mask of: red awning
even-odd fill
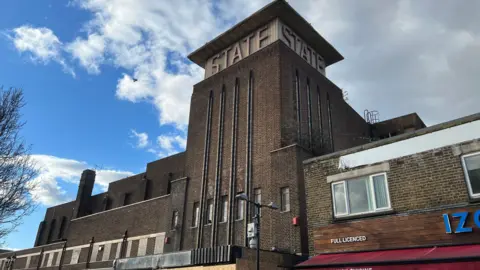
[[[462,246],[435,247],[377,251],[346,253],[330,254],[323,254],[312,258],[296,266],[296,268],[350,270],[379,270],[416,269],[420,270],[441,269],[480,269],[480,245],[466,245]]]

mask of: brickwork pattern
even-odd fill
[[[453,149],[457,146],[449,146],[387,161],[390,166],[390,170],[386,172],[392,208],[399,215],[413,211],[433,209],[442,207],[469,203],[469,198],[460,156],[456,155]],[[336,224],[333,218],[333,212],[331,188],[331,184],[327,183],[327,176],[345,172],[338,169],[339,160],[337,156],[330,159],[319,160],[305,165],[304,169],[305,175],[309,236],[312,240],[314,232],[332,224]],[[313,241],[309,241],[310,253],[318,253],[320,249],[314,249]],[[461,145],[468,145],[473,142],[466,142]],[[363,218],[355,218],[352,222]]]
[[[337,224],[332,224],[315,231],[313,241],[317,252],[339,252],[384,249],[429,246],[480,243],[480,229],[474,224],[473,213],[480,209],[478,204],[466,208],[462,207],[451,208],[439,211],[433,211],[425,213],[390,215],[360,220],[356,222],[348,222]],[[446,213],[450,214],[457,212],[468,212],[470,213],[464,227],[472,228],[472,233],[452,234],[446,233],[442,215]],[[367,240],[363,242],[336,244],[331,244],[331,239],[334,239],[346,236],[366,236]],[[458,226],[459,219],[450,218],[453,231]]]
[[[312,112],[312,149],[316,155],[332,152],[330,141],[330,134],[328,122],[327,95],[329,95],[331,106],[332,122],[335,150],[336,151],[367,143],[369,138],[369,126],[359,114],[349,105],[344,101],[342,90],[338,87],[326,77],[320,74],[287,46],[282,43],[280,44],[281,54],[281,91],[282,95],[281,99],[282,113],[282,147],[295,143],[309,149],[308,136],[308,123],[307,92],[306,87],[308,78],[310,84],[310,88]],[[295,75],[298,70],[300,84],[302,123],[302,137],[298,141],[297,134],[295,91]],[[319,113],[317,103],[317,86],[320,91],[320,106],[322,113],[322,132],[320,132],[320,124]]]
[[[236,193],[245,191],[246,125],[247,113],[246,109],[248,89],[249,72],[253,69],[253,121],[252,188],[259,187],[269,182],[269,152],[279,145],[279,131],[275,134],[274,130],[280,130],[279,110],[274,106],[275,100],[279,98],[275,91],[278,91],[279,79],[275,74],[275,67],[279,68],[278,45],[270,48],[266,48],[245,60],[197,84],[194,89],[194,96],[203,96],[204,101],[210,90],[214,90],[214,103],[212,113],[211,139],[207,191],[207,199],[213,198],[215,182],[215,170],[217,163],[218,131],[218,115],[220,103],[220,93],[223,85],[225,85],[225,95],[224,133],[220,192],[220,196],[228,195],[230,180],[231,161],[230,157],[232,144],[231,137],[232,127],[233,94],[236,77],[239,81],[238,120],[237,132],[236,179]],[[200,200],[199,187],[202,175],[194,176],[188,169],[196,166],[187,164],[187,174],[192,176],[192,184],[189,188],[189,199],[186,220],[191,224],[193,202]],[[235,243],[243,245],[244,226],[242,222],[234,222],[235,238]],[[190,121],[189,132],[196,133],[198,129],[204,132],[206,120],[198,121],[198,115]],[[217,244],[226,244],[227,227],[220,223],[217,227]],[[202,141],[195,138],[189,139],[189,149],[204,148],[204,134]],[[203,245],[210,246],[211,226],[204,226],[204,237]],[[206,106],[206,101],[195,103],[198,97],[192,98],[192,111],[200,111],[195,107]],[[185,237],[185,248],[193,237],[192,233],[195,229],[188,228]],[[268,200],[269,193],[262,193],[262,199]],[[190,194],[196,194],[196,198],[191,199]],[[190,144],[190,139],[196,142]],[[196,159],[191,162],[198,162]]]
[[[98,214],[72,220],[68,238],[68,245],[72,246],[84,244],[88,244],[91,237],[95,237],[95,241],[98,242],[122,238],[125,231],[128,230],[129,237],[152,233],[169,231],[170,219],[171,214],[170,209],[171,199],[168,195],[137,204],[108,211]]]

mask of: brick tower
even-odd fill
[[[283,0],[273,2],[192,53],[189,58],[205,69],[205,79],[195,85],[191,101],[185,172],[190,179],[187,192],[182,241],[184,249],[211,247],[219,245],[246,245],[246,225],[252,220],[253,210],[235,199],[235,194],[246,193],[251,200],[260,200],[265,204],[271,202],[281,205],[280,212],[266,209],[261,212],[261,249],[273,248],[298,253],[308,252],[302,161],[309,157],[347,148],[364,143],[363,137],[368,137],[369,126],[343,99],[342,91],[326,78],[326,67],[344,59],[314,28]]]

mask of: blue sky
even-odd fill
[[[203,70],[185,58],[188,54],[265,4],[269,0],[183,0],[169,1],[147,0],[17,0],[3,2],[0,20],[0,86],[23,88],[27,104],[23,112],[27,124],[22,132],[26,141],[32,145],[32,154],[41,167],[38,190],[31,192],[40,206],[6,241],[6,247],[27,248],[33,245],[39,222],[43,219],[46,207],[72,199],[75,195],[81,171],[87,168],[98,168],[96,192],[104,191],[108,183],[145,170],[146,163],[182,150],[185,146],[190,97],[193,85],[203,79]],[[480,8],[480,2],[475,0],[444,1],[322,0],[298,0],[290,3],[329,41],[344,55],[345,60],[327,69],[327,77],[348,92],[348,102],[362,114],[364,109],[379,110],[382,120],[416,111],[428,125],[478,112],[480,76],[480,19],[474,12]]]
[[[162,154],[155,154],[138,148],[138,139],[132,134],[132,130],[149,135],[153,138],[162,134],[173,134],[183,136],[183,132],[177,130],[173,124],[160,125],[155,105],[147,103],[136,103],[118,99],[115,95],[117,80],[128,70],[105,65],[99,75],[93,75],[81,68],[75,68],[76,77],[62,72],[62,67],[51,60],[46,64],[31,60],[32,52],[18,52],[11,40],[3,35],[0,42],[0,58],[3,62],[0,66],[0,85],[18,87],[24,90],[27,105],[22,112],[24,120],[28,122],[22,133],[27,142],[32,145],[32,154],[43,155],[83,162],[85,167],[107,169],[124,172],[138,173],[145,170],[146,163],[159,158]],[[65,5],[64,1],[10,1],[3,4],[4,10],[8,10],[4,16],[0,16],[0,27],[6,35],[13,35],[10,30],[23,25],[34,27],[46,27],[52,30],[59,40],[72,40],[83,33],[79,30],[93,15],[80,9]],[[6,239],[6,247],[21,248],[31,247],[35,239],[38,223],[42,220],[46,209],[44,204],[40,203],[37,209],[30,217],[26,217],[23,225]],[[61,199],[72,199],[76,194],[76,181],[80,174],[64,181],[57,177],[57,186],[66,192]],[[68,169],[79,172],[71,167],[79,164],[61,160],[66,164],[62,164]],[[182,149],[181,145],[174,145],[171,151],[175,152]],[[98,186],[97,192],[103,190]]]

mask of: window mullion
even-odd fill
[[[464,172],[465,177],[467,180],[467,187],[471,197],[478,197],[478,194],[475,194],[473,191],[473,190],[470,177],[469,176],[468,170],[466,162],[466,159],[469,155],[462,157],[462,165]]]
[[[369,184],[371,192],[370,191],[372,198],[373,211],[376,211],[377,209],[376,201],[375,192],[373,181],[373,177],[371,176],[369,176]]]
[[[384,173],[384,183],[386,194],[386,196],[388,204],[388,208],[391,208],[392,207],[391,204],[389,190],[388,181],[386,173]]]
[[[347,215],[350,215],[350,207],[348,197],[348,189],[347,185],[348,181],[343,181],[344,192],[344,196],[346,208]]]

